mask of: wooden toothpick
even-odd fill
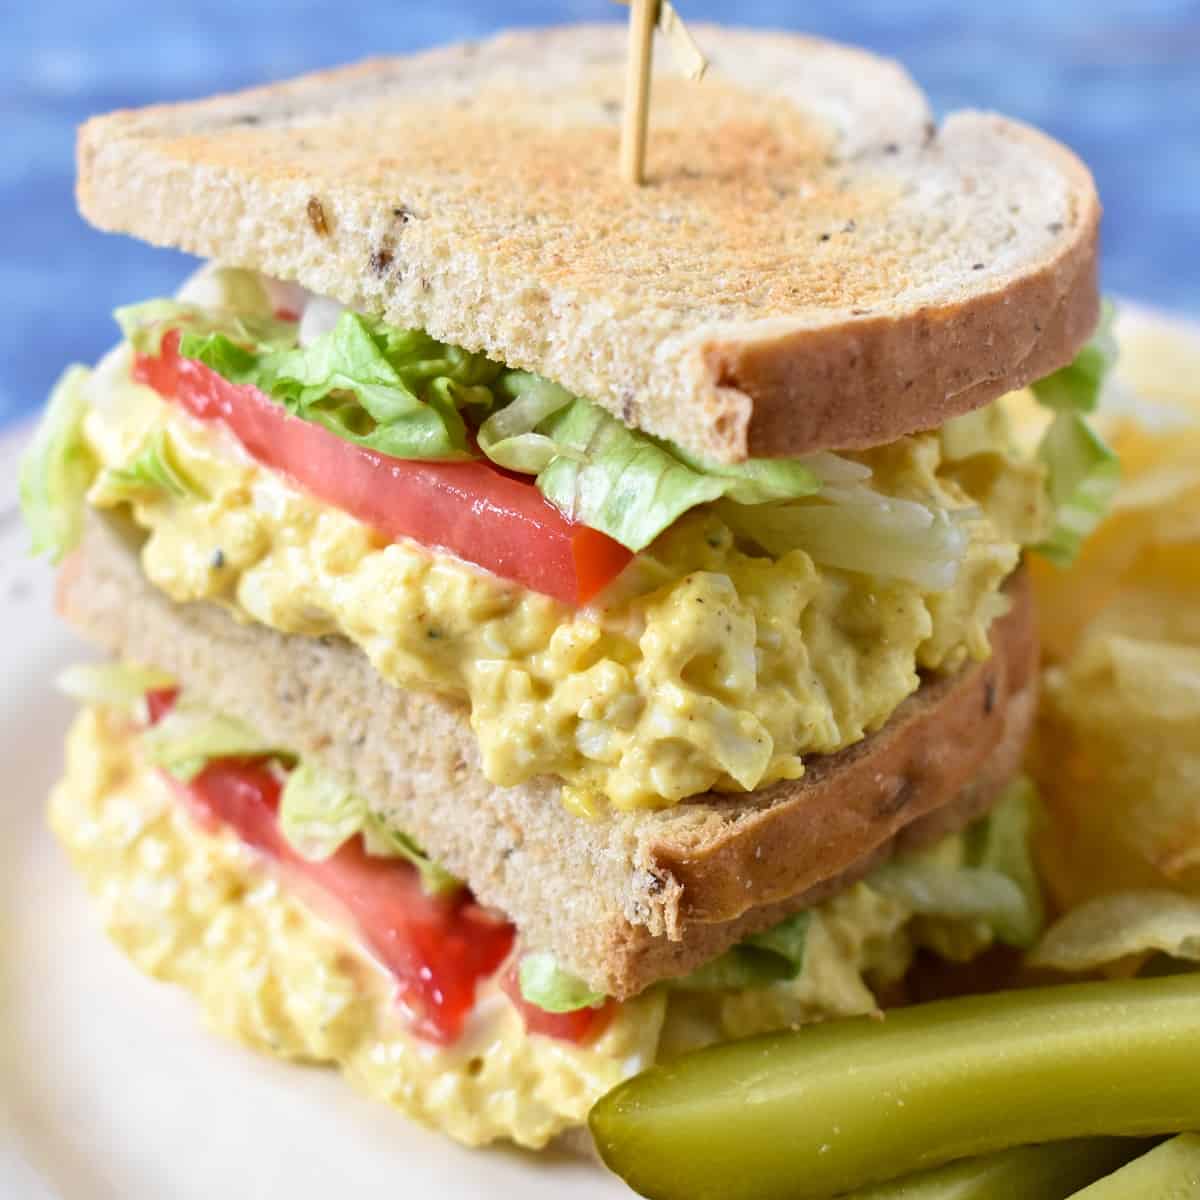
[[[664,32],[685,75],[694,80],[702,78],[709,65],[669,0],[616,0],[630,7],[628,60],[620,152],[621,175],[631,184],[640,185],[644,182],[654,33],[656,26]]]
[[[620,165],[623,178],[634,186],[644,183],[645,152],[647,133],[654,30],[657,18],[657,0],[631,0],[630,11],[628,57],[620,155]]]

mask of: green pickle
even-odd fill
[[[1066,1200],[1080,1189],[1122,1166],[1148,1147],[1147,1141],[1130,1138],[1093,1138],[1019,1147],[917,1173],[895,1181],[858,1190],[846,1196],[844,1200]]]
[[[1071,1200],[1196,1200],[1200,1195],[1200,1134],[1185,1134],[1166,1142],[1112,1174],[1074,1194]]]
[[[604,1162],[639,1193],[663,1200],[819,1200],[950,1162],[1020,1146],[1083,1137],[1150,1136],[1200,1127],[1200,974],[1079,984],[953,999],[891,1011],[885,1019],[859,1018],[715,1046],[653,1068],[610,1091],[592,1110],[589,1125]]]

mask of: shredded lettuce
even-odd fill
[[[1011,449],[1011,439],[1007,415],[1002,406],[993,402],[980,408],[950,419],[938,430],[943,461],[958,462],[978,455],[995,453],[998,448]]]
[[[208,335],[222,334],[240,345],[254,346],[259,352],[285,348],[295,345],[298,327],[293,322],[276,318],[267,288],[256,272],[232,268],[216,267],[200,271],[182,288],[177,299],[160,298],[118,308],[113,314],[126,339],[137,352],[151,355],[160,353],[163,336],[171,329]]]
[[[212,759],[249,756],[272,756],[291,762],[292,757],[288,752],[272,745],[243,723],[231,717],[198,706],[182,696],[161,720],[142,734],[142,747],[147,760],[185,783],[192,781]]]
[[[998,931],[1002,940],[1014,945],[1029,945],[1039,936],[1045,924],[1045,904],[1032,850],[1034,836],[1041,809],[1037,791],[1030,777],[1018,776],[1009,785],[987,817],[970,826],[964,836],[967,861],[981,869],[997,871],[1012,880],[1022,893],[1023,902],[1015,921]]]
[[[487,358],[314,297],[303,298],[301,322],[275,319],[269,286],[252,273],[217,269],[207,272],[176,301],[157,300],[119,311],[122,326],[138,349],[155,349],[165,328],[182,328],[181,351],[235,383],[252,384],[303,419],[319,423],[343,439],[401,459],[452,460],[483,455],[507,470],[534,476],[541,494],[568,516],[639,552],[692,507],[721,500],[737,532],[774,556],[801,548],[822,565],[915,583],[929,592],[953,587],[969,539],[956,514],[879,494],[868,486],[869,469],[831,454],[726,465],[696,457],[679,447],[628,428],[597,405],[535,375],[503,367]],[[1035,394],[1058,415],[1041,449],[1058,522],[1041,549],[1060,562],[1069,558],[1098,519],[1115,486],[1115,459],[1081,417],[1093,408],[1114,354],[1109,308],[1099,331],[1075,362],[1034,385]],[[943,450],[951,460],[993,443],[992,412],[952,420],[943,431]]]
[[[989,816],[972,828],[963,840],[961,861],[947,861],[940,846],[902,856],[878,869],[867,879],[870,888],[905,904],[917,914],[961,920],[979,920],[986,924],[1002,943],[1025,949],[1035,942],[1044,924],[1044,906],[1029,845],[1038,802],[1031,782],[1022,778],[1010,785]]]
[[[604,994],[593,991],[583,981],[560,968],[551,953],[540,952],[523,955],[518,968],[518,980],[522,996],[528,1002],[550,1013],[564,1013],[590,1007],[598,1007],[606,1001]]]
[[[567,453],[558,453],[536,479],[540,492],[566,516],[605,533],[635,552],[641,550],[688,509],[722,496],[726,486],[718,479],[697,473],[654,442],[630,430],[598,406],[578,399],[546,422],[546,435]]]
[[[1065,914],[1048,931],[1029,956],[1029,965],[1069,972],[1088,972],[1120,964],[1124,961],[1162,953],[1176,960],[1200,963],[1200,900],[1177,892],[1162,890],[1123,892],[1097,898]]]
[[[510,371],[502,387],[513,398],[510,404],[487,419],[480,428],[479,445],[493,460],[510,469],[537,474],[537,486],[547,499],[571,518],[605,533],[635,552],[643,549],[688,509],[724,496],[739,504],[751,505],[814,494],[822,481],[802,460],[755,460],[728,466],[705,462],[629,428],[596,405],[534,375]]]
[[[233,383],[253,385],[303,419],[318,423],[343,439],[390,456],[420,460],[456,460],[483,454],[506,469],[532,475],[544,496],[572,519],[608,534],[631,550],[640,551],[688,509],[721,497],[749,506],[811,495],[820,490],[822,478],[805,460],[753,460],[732,466],[710,463],[628,428],[598,406],[530,373],[508,370],[484,356],[442,343],[420,331],[398,329],[377,319],[325,304],[316,320],[299,324],[274,318],[266,290],[252,273],[218,269],[203,274],[184,300],[153,300],[117,311],[118,322],[137,351],[155,354],[167,329],[181,329],[180,353],[199,361]],[[473,442],[463,416],[469,409],[479,430]],[[317,333],[302,342],[301,328]]]
[[[103,504],[152,498],[162,493],[177,498],[191,497],[205,499],[207,494],[202,486],[188,475],[180,465],[165,427],[159,427],[147,437],[136,457],[126,467],[105,469],[98,478],[96,499]]]
[[[156,669],[119,662],[77,664],[65,669],[56,677],[56,685],[62,692],[81,703],[102,705],[132,711],[139,711],[148,691],[172,687],[174,682],[171,676]]]
[[[291,413],[326,427],[342,439],[393,457],[428,460],[450,460],[470,457],[465,425],[458,409],[469,406],[489,409],[495,401],[490,387],[502,369],[484,356],[446,345],[416,330],[401,330],[347,310],[340,315],[333,329],[306,345],[264,350],[239,344],[223,332],[186,329],[180,344],[181,355],[199,360],[233,383],[252,385],[283,404]]]
[[[82,532],[85,495],[95,474],[96,464],[83,439],[82,426],[88,403],[83,389],[91,372],[76,364],[66,369],[53,388],[47,406],[32,440],[21,461],[19,473],[19,499],[24,518],[31,535],[33,554],[47,554],[56,563],[77,544]]]
[[[913,501],[884,496],[859,483],[843,487],[829,485],[811,502],[774,504],[757,508],[750,514],[729,505],[722,506],[722,517],[741,538],[755,543],[775,558],[799,547],[819,564],[883,578],[894,578],[911,582],[928,591],[944,591],[953,586],[969,541],[966,530],[949,514]]]
[[[803,910],[766,930],[750,937],[687,975],[667,981],[665,986],[680,991],[707,991],[753,989],[797,978],[804,968],[806,942],[812,914]],[[522,994],[526,1000],[547,1011],[558,1013],[599,1006],[605,999],[604,994],[593,991],[581,980],[560,968],[551,953],[537,953],[523,956],[518,974]]]
[[[1114,330],[1115,308],[1110,302],[1104,301],[1098,326],[1092,337],[1070,364],[1030,385],[1034,394],[1042,405],[1057,412],[1090,413],[1096,410],[1107,377],[1118,359],[1118,348]]]
[[[901,902],[918,914],[964,920],[982,920],[997,929],[1021,924],[1024,904],[1020,889],[1014,881],[1000,872],[988,869],[953,865],[914,855],[881,867],[870,877],[869,885],[879,893]]]
[[[428,895],[446,895],[458,890],[464,885],[459,879],[429,857],[409,835],[391,828],[374,816],[369,815],[363,826],[364,846],[370,854],[382,857],[401,857],[411,863],[419,872],[423,889]]]
[[[500,389],[510,402],[491,415],[480,425],[477,444],[490,459],[506,469],[528,474],[539,474],[558,456],[578,457],[577,452],[538,429],[553,415],[575,403],[576,398],[565,389],[539,376],[525,372],[510,372],[502,378]]]
[[[423,889],[430,895],[448,894],[463,886],[459,880],[433,861],[405,834],[392,830],[370,813],[364,799],[330,773],[301,760],[288,774],[280,800],[280,828],[289,844],[303,857],[312,861],[321,861],[330,857],[349,839],[361,833],[367,853],[381,857],[401,857],[412,863],[419,871]]]
[[[1067,566],[1076,558],[1083,542],[1097,527],[1106,515],[1120,485],[1120,466],[1118,456],[1078,412],[1059,411],[1039,445],[1038,455],[1048,469],[1047,484],[1053,515],[1053,526],[1049,537],[1034,548],[1056,565]]]
[[[1097,331],[1072,363],[1031,386],[1036,399],[1055,414],[1038,448],[1038,457],[1047,467],[1047,488],[1054,521],[1049,538],[1033,548],[1058,566],[1067,566],[1077,557],[1082,544],[1104,518],[1120,484],[1119,458],[1085,418],[1097,408],[1107,376],[1117,360],[1117,346],[1113,330],[1114,308],[1106,302]]]
[[[823,479],[819,466],[804,459],[749,459],[739,464],[720,464],[691,455],[679,447],[671,446],[672,452],[687,465],[707,478],[720,479],[724,485],[723,497],[742,506],[754,506],[813,495],[821,490]],[[836,455],[823,455],[821,465],[832,470]]]
[[[361,832],[367,817],[367,805],[361,796],[342,785],[336,777],[302,760],[288,775],[281,794],[279,814],[280,828],[291,847],[304,858],[313,861],[322,861],[330,857],[348,840]]]
[[[202,331],[205,336],[224,336],[242,344],[253,345],[266,349],[287,347],[295,342],[295,323],[277,320],[269,316],[259,316],[167,299],[155,299],[115,309],[114,315],[126,339],[137,353],[156,355],[161,351],[162,338],[169,331],[178,330],[185,334],[191,330]]]
[[[668,986],[676,990],[695,991],[752,989],[798,978],[804,967],[806,946],[811,919],[810,911],[801,911],[767,930],[751,936],[729,950],[685,976],[670,980]]]

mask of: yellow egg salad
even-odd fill
[[[250,458],[219,423],[198,421],[130,377],[131,350],[126,344],[78,385],[87,402],[82,437],[95,468],[88,503],[129,509],[146,536],[141,558],[147,578],[174,600],[219,602],[238,616],[290,634],[346,637],[363,650],[384,678],[404,688],[435,691],[466,700],[487,778],[506,787],[548,774],[564,781],[564,800],[581,811],[663,807],[707,791],[749,791],[803,774],[805,756],[838,751],[883,725],[927,671],[950,671],[989,654],[988,626],[1006,608],[1001,586],[1018,563],[1022,545],[1043,535],[1046,516],[1043,467],[1012,452],[999,407],[863,454],[814,456],[826,482],[817,497],[784,504],[743,505],[724,499],[695,506],[674,521],[590,604],[578,609],[407,540],[390,540],[347,513],[322,503]],[[149,449],[175,486],[130,486]],[[907,543],[926,545],[927,559],[900,558]]]
[[[985,947],[1023,913],[1021,891],[1006,874],[969,857],[971,836],[957,836],[924,854],[899,861],[803,916],[802,961],[793,977],[751,988],[725,989],[709,967],[620,1004],[596,1038],[581,1045],[526,1031],[521,1016],[493,979],[479,985],[475,1007],[461,1036],[450,1046],[433,1044],[412,1033],[392,1000],[387,976],[344,921],[329,918],[227,827],[201,828],[164,773],[149,765],[140,727],[114,708],[91,705],[79,715],[68,737],[65,774],[52,795],[49,821],[90,889],[111,938],[144,972],[194,992],[209,1026],[258,1050],[300,1062],[337,1065],[357,1087],[469,1145],[504,1139],[534,1148],[579,1125],[598,1096],[655,1060],[722,1039],[877,1009],[875,991],[902,977],[918,944],[966,959]],[[931,910],[928,897],[956,879],[951,918]],[[1006,802],[991,820],[1028,819],[1016,802]],[[996,903],[997,879],[1009,881],[1008,905]],[[975,896],[984,875],[989,885]]]

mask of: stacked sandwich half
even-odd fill
[[[23,498],[37,545],[61,558],[60,611],[113,660],[68,674],[86,708],[74,728],[51,822],[102,904],[108,930],[142,967],[195,990],[213,1023],[276,1054],[340,1064],[359,1084],[470,1143],[504,1136],[535,1147],[581,1123],[598,1094],[654,1059],[714,1040],[874,1008],[923,950],[961,959],[1033,936],[1040,918],[1026,850],[1029,800],[1016,777],[1034,704],[1036,638],[1021,562],[1026,547],[1068,557],[1111,486],[1113,461],[1082,417],[1105,357],[1095,344],[1097,202],[1088,172],[1063,148],[1027,127],[969,112],[934,125],[921,95],[897,67],[866,54],[798,37],[702,29],[714,71],[701,85],[665,76],[656,85],[648,187],[626,188],[614,168],[624,40],[618,29],[587,27],[514,36],[331,72],[239,95],[98,117],[80,134],[80,206],[91,222],[210,260],[177,294],[119,310],[123,342],[95,368],[65,374],[23,470]],[[1014,447],[999,396],[1032,383],[1054,414],[1036,454]]]

